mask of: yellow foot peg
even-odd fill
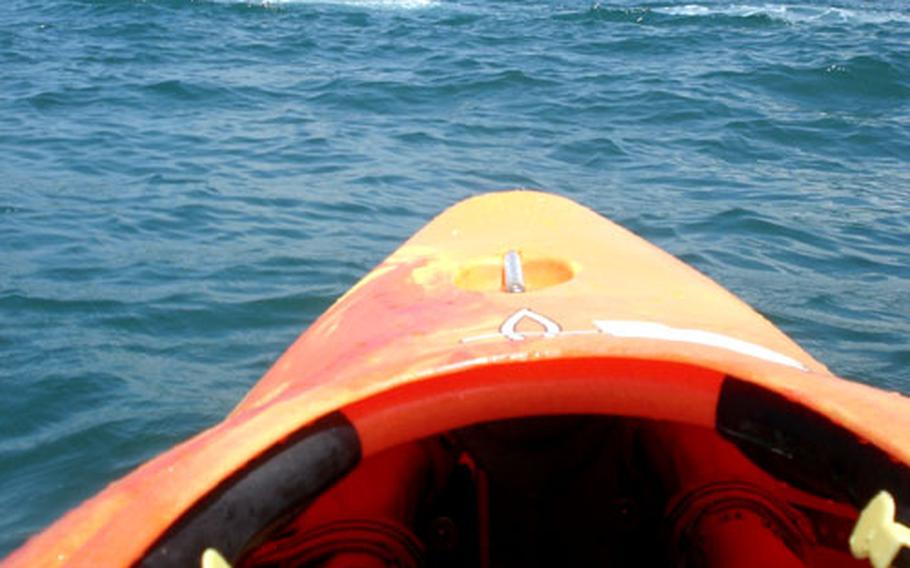
[[[887,491],[880,491],[868,504],[861,513],[850,539],[850,546],[852,554],[858,559],[868,559],[874,568],[889,568],[903,546],[910,548],[910,528],[894,521],[895,511],[895,503],[893,498]]]

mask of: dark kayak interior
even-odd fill
[[[399,567],[640,566],[867,566],[850,556],[847,543],[857,510],[848,504],[795,488],[770,476],[710,428],[630,418],[587,416],[539,416],[473,425],[383,451],[368,458],[302,510],[284,518],[246,544],[237,566]]]

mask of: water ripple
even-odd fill
[[[10,0],[0,4],[0,283],[0,430],[0,504],[9,514],[0,523],[0,556],[67,509],[137,463],[213,422],[226,413],[287,345],[340,294],[434,214],[457,200],[492,188],[535,187],[568,195],[621,222],[715,278],[752,304],[838,373],[910,393],[910,302],[910,214],[906,205],[910,183],[910,18],[899,0],[794,3],[550,0],[305,0],[278,2],[234,0]]]

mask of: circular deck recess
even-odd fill
[[[522,254],[521,268],[523,273],[525,291],[531,292],[549,287],[569,281],[575,276],[575,271],[569,262],[560,259],[548,257],[537,257],[527,254]],[[501,257],[488,257],[467,262],[456,274],[454,282],[457,287],[467,290],[485,292],[505,292],[503,272],[503,263]]]

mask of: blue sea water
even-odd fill
[[[567,195],[607,215],[691,263],[755,306],[837,373],[891,390],[910,391],[910,8],[901,0],[816,2],[592,0],[366,0],[258,2],[183,0],[7,0],[0,4],[0,511],[0,558],[65,511],[140,463],[223,417],[292,339],[337,297],[434,214],[463,197],[490,190],[529,186]]]

